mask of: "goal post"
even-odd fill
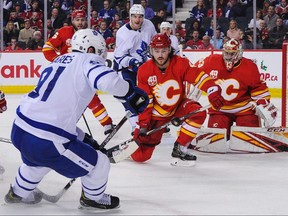
[[[288,92],[287,86],[288,78],[288,64],[287,66],[288,60],[287,62],[288,54],[288,41],[284,41],[283,45],[282,46],[282,90],[281,109],[281,116],[282,114],[281,125],[283,127],[287,127],[288,125],[287,117],[288,115],[288,111],[287,106],[288,106],[287,102]]]

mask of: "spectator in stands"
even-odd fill
[[[247,49],[253,49],[253,34],[252,36],[249,30],[246,30],[245,32],[242,30],[240,30],[240,35],[239,42],[241,43],[242,47],[244,50]]]
[[[74,2],[73,6],[73,10],[85,10],[83,11],[87,12],[88,3],[87,0],[75,0],[72,2]]]
[[[223,11],[221,7],[217,5],[216,10],[216,17],[218,18],[223,16]],[[212,19],[213,15],[213,7],[209,9],[208,9],[207,13],[207,17],[211,17]]]
[[[276,14],[281,18],[282,18],[283,21],[288,19],[288,5],[287,0],[280,0],[280,3],[276,5],[275,10]]]
[[[53,9],[56,9],[54,8],[58,9],[58,16],[64,17],[63,16],[67,17],[66,16],[66,14],[61,8],[61,4],[60,0],[54,0],[52,6],[49,11],[48,14],[51,14]]]
[[[29,19],[31,28],[35,30],[36,32],[36,30],[43,31],[43,23],[42,19],[39,18],[38,13],[39,12],[33,12],[31,18]]]
[[[114,36],[110,37],[109,37],[105,40],[107,49],[110,50],[114,50],[115,48],[116,38],[116,34],[118,30],[118,28],[114,28],[112,32],[112,35]]]
[[[266,24],[266,26],[270,32],[276,25],[276,21],[278,17],[279,18],[280,17],[276,14],[275,10],[275,7],[271,5],[268,8],[268,12],[266,16],[265,15],[264,20]]]
[[[269,0],[265,0],[263,4],[263,7],[261,11],[262,11],[263,17],[265,17],[268,13],[268,9],[270,5],[270,4]]]
[[[176,20],[175,23],[176,27],[175,31],[177,34],[178,32],[182,39],[183,37],[184,41],[186,37],[186,29],[182,26],[182,22],[180,20]]]
[[[193,7],[191,11],[188,11],[191,13],[190,17],[193,18],[197,19],[201,24],[202,19],[207,16],[207,10],[204,3],[204,0],[197,0],[197,2],[196,6]]]
[[[231,20],[229,23],[229,27],[227,31],[227,34],[226,34],[229,38],[233,39],[232,38],[239,40],[240,38],[240,30],[237,26],[237,22],[235,20]]]
[[[282,19],[278,17],[276,20],[276,25],[273,29],[269,31],[268,40],[269,45],[271,49],[280,49],[282,48],[282,44],[285,38],[286,33],[286,29],[283,24],[283,20]]]
[[[7,22],[6,26],[3,31],[4,46],[6,47],[10,45],[11,44],[9,44],[11,40],[13,37],[18,39],[20,29],[16,28],[13,21],[8,21],[8,24]]]
[[[22,48],[17,45],[17,38],[16,37],[12,37],[10,42],[10,46],[8,46],[3,50],[5,51],[9,51],[22,50]]]
[[[256,12],[256,27],[259,28],[259,24],[261,20],[263,20],[262,12],[259,8]],[[248,28],[250,28],[254,26],[254,19],[252,18],[249,23],[248,26]]]
[[[90,21],[91,25],[91,28],[95,30],[99,28],[100,24],[101,21],[105,19],[99,17],[98,14],[97,10],[92,10],[91,15]]]
[[[187,41],[185,45],[186,47],[186,49],[199,49],[200,46],[203,46],[203,42],[202,41],[199,37],[199,32],[198,30],[194,30],[190,33],[191,35],[191,39]]]
[[[27,48],[25,49],[30,50],[42,50],[42,48],[44,44],[44,40],[42,39],[42,35],[40,31],[36,31],[33,33],[33,37],[29,40],[27,44]]]
[[[210,38],[213,37],[214,33],[214,20],[212,19],[210,23],[209,29],[208,27],[206,30],[205,35],[208,35]],[[220,30],[221,32],[221,38],[225,35],[222,28],[218,23],[216,19],[216,29]]]
[[[144,16],[145,18],[150,20],[151,19],[153,18],[155,14],[153,9],[150,7],[148,7],[148,3],[147,0],[141,0],[141,4],[143,7],[145,11],[145,15]]]
[[[187,41],[191,39],[191,34],[189,33],[191,33],[195,30],[197,30],[199,34],[199,38],[202,38],[205,34],[205,29],[202,27],[201,26],[199,21],[197,20],[196,20],[192,22],[190,26],[189,31],[187,32],[185,40]]]
[[[58,8],[54,8],[51,10],[51,14],[48,15],[48,18],[51,19],[53,28],[57,30],[58,29],[62,27],[63,25],[64,17],[59,14],[59,10]]]
[[[25,0],[21,3],[22,9],[23,11],[27,13],[28,12],[31,10],[32,6],[31,3],[33,2],[30,0]]]
[[[268,34],[269,32],[267,28],[266,29],[266,24],[264,20],[261,20],[259,24],[259,30],[260,36],[262,43],[264,49],[268,49],[269,48],[268,39]]]
[[[46,21],[47,25],[47,39],[51,38],[56,32],[54,28],[53,27],[51,19],[47,19],[47,23]]]
[[[185,39],[181,37],[180,33],[179,32],[175,32],[175,35],[178,41],[179,46],[181,44],[182,44],[184,48],[185,46]]]
[[[116,12],[117,11],[112,8],[110,8],[110,5],[108,0],[104,0],[103,5],[104,9],[103,7],[99,12],[98,16],[100,17],[98,18],[102,18],[106,20],[107,21],[107,25],[109,26],[111,22],[112,22],[114,17],[116,13]]]
[[[111,30],[112,30],[117,27],[115,26],[120,23],[121,23],[120,26],[124,25],[123,24],[121,20],[120,21],[120,17],[118,13],[117,12],[114,16],[114,18],[112,22],[110,24],[108,28]]]
[[[158,34],[159,32],[160,34],[160,25],[164,20],[165,22],[165,13],[164,9],[159,9],[156,14],[151,20],[151,21],[153,24]]]
[[[74,1],[72,0],[63,0],[61,4],[61,8],[63,12],[67,15],[71,13],[73,9],[73,7]]]
[[[39,1],[37,0],[33,0],[32,3],[32,5],[30,6],[32,6],[30,11],[27,12],[27,18],[31,18],[33,12],[37,12],[38,14],[39,20],[40,18],[43,22],[43,16],[44,16],[43,12],[40,8],[39,5]]]
[[[213,50],[214,48],[214,47],[210,42],[211,38],[207,35],[204,35],[202,39],[203,44],[198,46],[198,49],[205,50]]]
[[[33,37],[33,33],[36,31],[30,27],[30,22],[27,18],[27,20],[25,20],[25,25],[24,29],[21,29],[19,33],[18,41],[21,42],[23,42],[23,44],[25,43],[27,47],[27,44],[30,38],[31,39]]]
[[[22,19],[25,20],[26,18],[26,12],[23,11],[20,3],[18,2],[17,1],[14,5],[13,9],[16,11],[17,15],[17,17]]]
[[[240,3],[237,2],[237,0],[229,0],[225,9],[225,17],[229,18],[230,19],[235,19],[236,17],[240,17],[245,15],[243,11],[243,9]]]
[[[222,45],[223,44],[221,48],[222,49],[223,49],[223,45],[232,38],[227,37],[229,36],[224,36],[222,41],[223,41]]]
[[[130,5],[130,1],[126,1],[124,9],[121,10],[120,15],[120,16],[124,23],[130,22],[129,21],[129,15]]]
[[[222,35],[223,31],[222,33],[221,29],[216,29],[215,36],[217,37],[214,37],[214,34],[211,38],[210,42],[216,50],[217,49],[222,49],[223,43],[223,39],[224,35]]]
[[[172,16],[172,0],[164,0],[163,2],[165,6],[166,4],[166,16]]]
[[[14,25],[19,29],[21,30],[22,29],[25,27],[24,22],[25,21],[21,18],[17,17],[17,13],[15,9],[12,9],[10,13],[10,16],[9,21],[13,21]]]
[[[107,27],[107,23],[106,20],[102,20],[100,23],[99,29],[96,31],[98,32],[103,36],[105,40],[109,37],[113,37],[111,30]]]

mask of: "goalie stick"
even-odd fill
[[[35,188],[35,192],[41,194],[42,198],[47,201],[53,203],[55,203],[59,201],[59,200],[70,187],[75,182],[76,178],[72,179],[64,186],[64,188],[55,195],[49,195],[37,188]],[[112,131],[105,139],[101,144],[99,147],[100,150],[104,148],[105,146],[113,137],[119,130],[124,124],[130,116],[131,114],[132,113],[128,112],[126,114],[121,120],[113,129]],[[109,152],[120,150],[120,145],[118,145],[109,149]],[[113,163],[115,163],[119,161],[115,161],[113,158],[109,160]],[[113,156],[114,156],[112,153],[110,154]]]

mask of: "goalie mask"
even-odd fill
[[[242,57],[243,53],[242,47],[239,41],[235,39],[231,39],[225,43],[223,47],[223,58],[225,63],[226,69],[231,72],[235,64],[239,62],[239,61]]]
[[[105,40],[104,40],[103,36],[96,31],[91,29],[81,29],[74,33],[74,34],[71,41],[72,47],[72,51],[77,51],[83,53],[88,53],[89,49],[89,48],[93,48],[95,54],[99,55],[100,56],[104,59],[108,58],[107,57],[107,53]]]

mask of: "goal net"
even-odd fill
[[[287,62],[288,54],[288,43],[287,41],[283,43],[282,50],[282,90],[281,115],[282,115],[281,124],[283,127],[287,127],[288,125],[288,118],[287,120],[288,114],[287,100],[288,92],[287,86],[288,80],[288,60]]]

